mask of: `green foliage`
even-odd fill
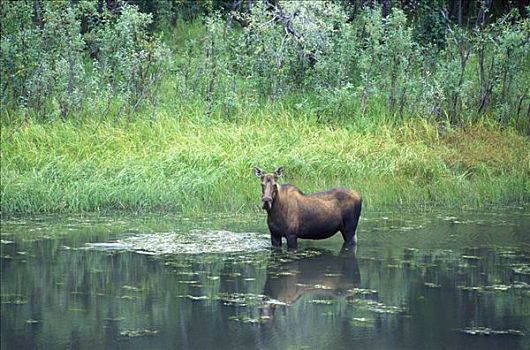
[[[201,21],[185,22],[185,9],[195,5],[190,2],[137,2],[147,13],[139,11],[138,7],[120,1],[115,9],[99,6],[97,1],[65,2],[43,1],[38,17],[32,1],[2,2],[1,9],[3,28],[1,42],[2,110],[11,112],[21,109],[42,119],[64,118],[95,114],[103,118],[128,116],[128,121],[143,105],[153,116],[158,107],[199,110],[208,118],[217,115],[228,119],[241,118],[247,105],[256,106],[272,100],[319,121],[364,126],[403,122],[406,118],[419,117],[443,124],[462,125],[467,121],[485,119],[530,133],[528,74],[529,68],[529,20],[515,10],[491,23],[469,30],[451,23],[444,15],[445,3],[419,1],[415,9],[395,7],[386,18],[382,16],[380,8],[364,8],[348,21],[349,9],[335,2],[288,1],[274,5],[260,1],[229,12],[221,4],[205,2],[197,13],[208,13]],[[163,32],[164,39],[173,49],[173,55],[158,35],[152,33],[155,29]],[[170,25],[176,26],[172,33],[168,32]]]
[[[156,95],[156,86],[167,69],[167,58],[170,52],[158,39],[148,34],[147,29],[151,21],[151,15],[139,12],[136,7],[124,5],[122,9],[122,14],[117,18],[112,18],[97,28],[95,45],[98,52],[98,57],[94,63],[95,72],[93,76],[100,81],[95,87],[101,86],[105,87],[101,93],[96,93],[95,98],[106,96],[107,101],[120,95],[122,106],[134,111],[144,99],[154,99]]]
[[[260,3],[247,12],[234,14],[228,19],[218,13],[205,19],[207,31],[196,79],[191,90],[196,91],[197,80],[204,87],[197,92],[208,104],[206,115],[216,109],[228,116],[249,100],[258,103],[264,99],[291,101],[304,96],[293,104],[296,109],[302,108],[322,121],[360,124],[369,117],[377,125],[380,121],[397,120],[418,116],[437,122],[461,125],[468,120],[488,119],[515,127],[524,132],[529,131],[528,110],[528,90],[524,83],[529,69],[528,58],[528,19],[520,17],[515,10],[487,26],[470,31],[439,19],[435,38],[418,38],[417,30],[422,23],[411,23],[404,12],[397,7],[384,19],[379,8],[365,9],[349,24],[346,20],[346,13],[343,7],[327,2],[300,2],[292,1],[273,8]],[[240,29],[235,24],[234,18],[244,25]],[[424,4],[423,11],[430,7]]]
[[[26,0],[19,2],[2,2],[1,12],[3,27],[1,39],[2,52],[1,71],[3,77],[2,96],[2,105],[12,109],[23,108],[42,119],[50,119],[58,116],[71,117],[80,113],[106,114],[112,102],[121,105],[120,113],[127,107],[126,112],[134,111],[144,100],[153,98],[162,74],[167,68],[166,63],[169,52],[160,40],[148,33],[148,26],[151,22],[151,15],[141,13],[135,6],[123,5],[120,14],[113,14],[106,10],[97,12],[97,1],[84,1],[77,3],[62,1],[43,1],[39,10],[40,22],[33,20],[33,1]],[[82,21],[88,22],[88,28],[82,33]]]

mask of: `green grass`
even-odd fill
[[[306,193],[343,185],[360,191],[368,208],[398,206],[410,208],[441,207],[463,207],[478,208],[496,205],[526,205],[530,199],[530,141],[516,132],[479,124],[439,132],[438,126],[422,121],[406,121],[400,126],[380,126],[374,129],[355,130],[352,126],[324,125],[280,109],[274,111],[250,110],[235,121],[205,120],[199,112],[196,117],[174,117],[162,109],[155,119],[138,118],[128,124],[90,119],[75,123],[70,121],[3,123],[1,137],[1,213],[43,213],[121,210],[204,212],[258,211],[260,186],[252,171],[255,164],[269,171],[280,164],[286,168],[284,181],[297,185]]]

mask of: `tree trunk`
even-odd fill
[[[485,25],[487,21],[488,15],[489,10],[491,6],[492,0],[481,0],[480,5],[477,16],[476,24],[476,28],[477,27],[483,28]]]
[[[391,0],[383,0],[381,1],[382,13],[382,17],[385,18],[390,14],[391,8]]]
[[[35,21],[38,27],[42,29],[44,26],[44,25],[41,0],[35,0],[34,5],[35,17]]]

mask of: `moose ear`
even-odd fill
[[[278,177],[281,177],[283,174],[284,170],[283,166],[278,167],[275,171],[275,175]]]
[[[254,167],[255,174],[257,177],[261,177],[263,173],[263,171],[258,167]]]

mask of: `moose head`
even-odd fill
[[[279,190],[277,181],[279,177],[281,177],[283,173],[283,167],[279,167],[272,173],[265,173],[258,167],[254,167],[255,172],[256,176],[260,178],[261,182],[262,191],[262,195],[261,199],[262,203],[262,208],[268,211],[270,211],[275,200]]]

